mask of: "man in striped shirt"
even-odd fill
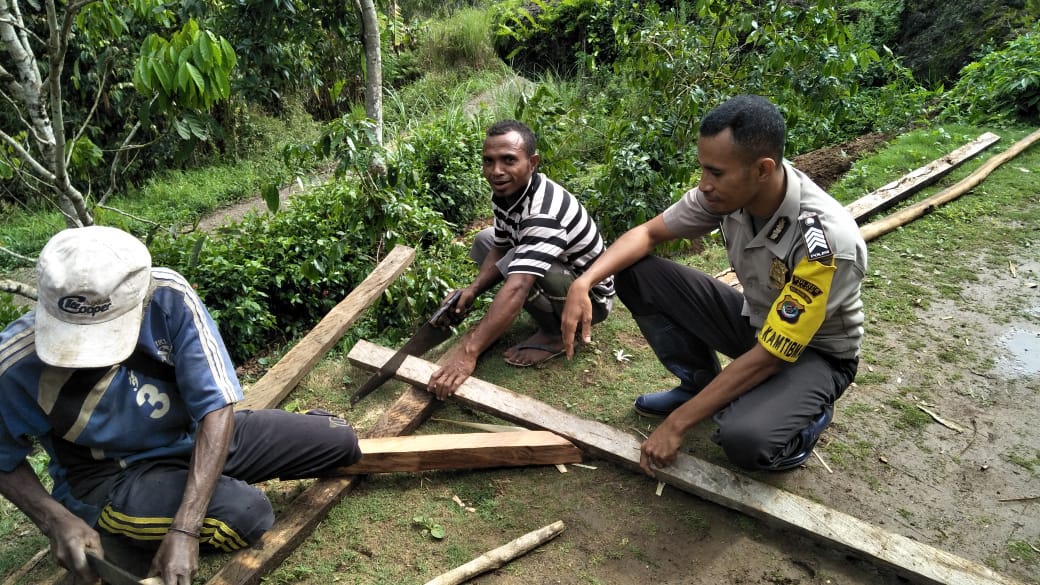
[[[274,522],[273,508],[263,492],[250,484],[274,478],[316,477],[357,461],[361,456],[354,430],[341,419],[322,413],[307,415],[276,410],[234,411],[232,405],[244,397],[236,373],[215,325],[190,284],[172,269],[153,267],[145,244],[116,228],[93,226],[65,230],[52,237],[41,253],[38,265],[39,299],[36,308],[0,331],[0,493],[15,504],[49,537],[56,560],[86,582],[94,581],[84,551],[93,550],[136,574],[160,574],[166,584],[189,583],[197,570],[199,550],[236,550],[254,543]],[[26,460],[34,449],[34,438],[48,452],[54,488],[48,493]]]
[[[483,147],[483,173],[491,188],[494,225],[478,233],[470,255],[480,267],[476,279],[461,291],[456,310],[461,311],[470,306],[475,298],[504,281],[483,318],[453,348],[446,362],[431,377],[429,389],[442,399],[451,395],[474,370],[479,355],[496,341],[512,324],[523,308],[538,326],[538,331],[524,341],[506,350],[503,357],[507,363],[521,367],[537,365],[560,354],[565,346],[560,331],[561,313],[569,286],[604,251],[604,243],[596,225],[582,204],[569,192],[537,170],[540,158],[536,151],[536,137],[529,127],[514,119],[495,122],[488,130]],[[613,278],[609,276],[590,287],[588,295],[592,305],[592,324],[608,317],[614,295]]]

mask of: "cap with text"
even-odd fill
[[[146,246],[135,237],[119,229],[103,226],[64,229],[50,239],[41,253],[37,264],[38,298],[35,320],[35,342],[37,354],[43,362],[53,366],[72,368],[88,368],[110,366],[124,361],[133,352],[139,335],[145,300],[150,285],[151,257]]]

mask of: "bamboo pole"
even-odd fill
[[[557,521],[540,529],[528,533],[502,546],[487,552],[480,556],[456,568],[429,581],[424,585],[457,585],[465,582],[485,572],[501,567],[506,563],[536,548],[560,534],[565,528],[563,521]]]
[[[3,581],[3,585],[14,585],[33,569],[50,551],[50,547],[48,546],[39,551],[30,559],[17,570],[11,574]]]
[[[874,222],[861,226],[860,233],[865,241],[873,240],[932,211],[939,206],[953,200],[974,188],[998,167],[1018,155],[1040,139],[1040,129],[1012,145],[1009,149],[991,158],[967,177],[955,184],[924,200]]]

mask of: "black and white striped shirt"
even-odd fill
[[[579,276],[604,250],[604,243],[595,223],[582,204],[568,191],[541,173],[536,173],[524,193],[508,208],[500,207],[505,201],[492,197],[495,246],[514,248],[514,256],[506,274],[523,273],[544,277],[552,263],[557,260]],[[593,288],[593,293],[604,297],[614,295],[613,277],[608,277]]]

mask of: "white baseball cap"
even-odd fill
[[[135,237],[119,229],[101,226],[65,229],[51,238],[42,250],[37,264],[38,300],[35,316],[35,342],[37,354],[43,362],[53,366],[72,368],[88,368],[109,366],[122,362],[132,354],[139,335],[145,300],[150,286],[151,258],[146,246]]]

